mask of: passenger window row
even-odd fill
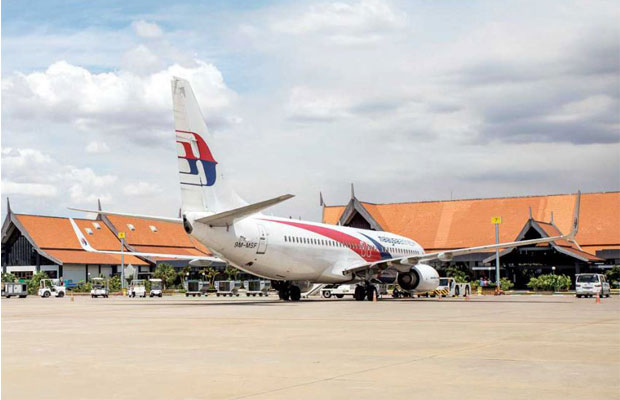
[[[306,244],[313,245],[323,246],[328,247],[346,247],[352,249],[362,249],[364,245],[356,244],[343,243],[332,240],[311,238],[292,236],[284,235],[284,241],[288,243]],[[417,254],[417,251],[410,249],[386,249],[393,252],[395,251],[401,254],[410,254],[414,255]]]

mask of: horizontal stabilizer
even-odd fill
[[[97,214],[108,215],[112,215],[125,217],[129,217],[167,222],[173,222],[182,223],[182,218],[166,217],[154,216],[135,214],[114,212],[98,210],[94,210],[74,208],[69,207],[68,209],[74,211],[78,211]]]
[[[201,266],[205,266],[205,264],[216,262],[223,262],[222,260],[216,257],[172,254],[151,253],[126,251],[96,250],[90,244],[73,219],[74,218],[70,218],[70,222],[73,228],[82,249],[88,252],[104,254],[127,255],[142,257],[154,257],[175,259],[190,260],[190,262],[195,264],[200,263]]]
[[[286,194],[278,197],[227,211],[207,216],[196,220],[196,222],[202,223],[211,226],[227,226],[231,225],[236,221],[257,213],[264,209],[294,197],[294,195]]]

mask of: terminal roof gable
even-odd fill
[[[338,222],[340,226],[341,225],[346,226],[353,218],[357,214],[361,215],[369,224],[372,229],[378,231],[384,231],[383,227],[379,224],[371,214],[357,198],[352,197],[347,206],[344,210]]]
[[[526,223],[514,241],[524,240],[533,238],[531,232],[536,232],[535,236],[542,237],[560,236],[562,233],[554,224],[535,220],[530,218]],[[583,251],[576,242],[570,242],[566,240],[557,240],[548,244],[556,251],[583,262],[594,262],[603,260],[593,255]],[[506,249],[500,252],[500,258],[519,248]],[[490,263],[494,261],[495,255],[485,258],[484,263]]]

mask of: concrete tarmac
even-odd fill
[[[281,302],[273,298],[206,298],[165,297],[161,299],[130,299],[126,298],[92,299],[88,297],[41,299],[31,295],[26,299],[2,299],[2,399],[407,399],[620,399],[620,299],[615,297],[596,304],[594,299],[577,299],[571,296],[490,296],[461,299],[382,300],[375,302],[332,299],[328,300],[311,299],[297,303]]]

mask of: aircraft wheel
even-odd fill
[[[358,301],[363,301],[366,295],[366,291],[364,287],[360,285],[359,285],[355,288],[354,299]]]
[[[299,301],[301,298],[301,291],[299,287],[297,286],[291,286],[290,290],[289,288],[290,296],[290,300],[293,301]]]
[[[374,296],[377,295],[377,291],[375,287],[370,285],[366,288],[366,298],[368,301],[372,301],[374,300]]]
[[[288,301],[290,297],[289,289],[287,288],[283,288],[277,291],[280,299],[286,301]]]

